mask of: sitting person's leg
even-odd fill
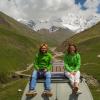
[[[70,81],[72,88],[74,87],[74,77],[72,73],[71,75],[71,73],[66,71],[65,74],[65,75]]]
[[[74,88],[75,92],[77,92],[79,88],[80,78],[80,71],[77,71],[74,77],[74,86],[75,90]]]
[[[51,91],[51,72],[46,72],[45,75],[44,87],[44,91],[42,95],[42,96],[49,95],[47,96],[52,96],[53,95]]]
[[[37,81],[37,71],[35,69],[33,73],[32,72],[32,77],[30,81],[30,88],[28,89],[32,90],[35,90],[36,85]]]
[[[47,72],[45,73],[45,77],[44,88],[46,90],[51,90],[51,72]]]
[[[37,92],[35,90],[37,79],[37,71],[34,71],[32,74],[32,76],[30,80],[29,86],[29,90],[26,94],[26,96],[36,96],[37,94]]]
[[[80,82],[80,71],[77,71],[75,77],[75,82],[79,84]]]

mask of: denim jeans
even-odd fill
[[[49,71],[45,73],[45,75],[44,88],[46,90],[50,90],[51,88],[51,72]],[[35,90],[38,77],[37,73],[38,73],[35,69],[32,74],[32,79],[30,81],[30,88],[29,86],[30,90]]]

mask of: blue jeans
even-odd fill
[[[49,71],[45,73],[45,75],[44,88],[46,90],[50,90],[51,88],[51,71],[50,73]],[[30,88],[29,86],[30,90],[35,90],[38,76],[37,73],[38,73],[35,69],[34,72],[32,74],[32,79],[30,81]]]

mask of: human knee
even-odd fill
[[[80,76],[80,71],[77,71],[75,77],[79,78]]]
[[[50,72],[46,72],[46,78],[51,78],[51,73]]]
[[[37,71],[34,71],[32,74],[32,78],[37,79]]]
[[[76,78],[75,83],[79,84],[80,80],[81,79],[77,79]]]
[[[80,71],[77,71],[75,78],[75,82],[78,83],[80,82]]]

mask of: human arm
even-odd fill
[[[76,57],[77,61],[76,66],[74,72],[76,72],[80,69],[81,63],[81,59],[80,54],[75,55],[78,57]]]
[[[64,69],[70,72],[72,72],[71,68],[68,64],[68,56],[69,55],[65,54],[64,59]]]
[[[53,55],[49,54],[49,59],[47,69],[47,71],[51,71],[52,67],[52,56]]]
[[[38,54],[36,54],[34,61],[34,68],[35,70],[39,70],[38,63]]]

